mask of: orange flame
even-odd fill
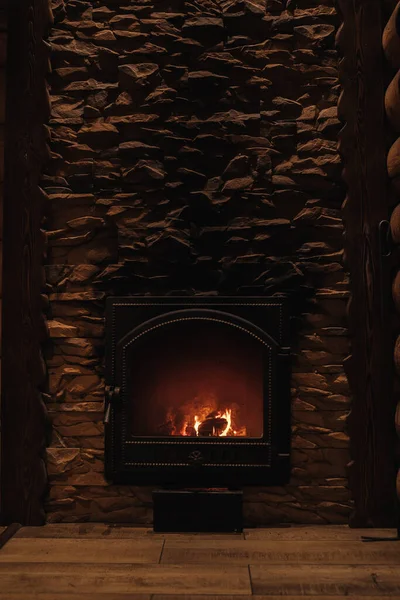
[[[227,425],[225,429],[220,435],[220,437],[226,437],[231,428],[231,417],[232,413],[231,409],[226,409],[224,413],[220,416],[223,418],[227,420]]]
[[[237,432],[232,429],[232,410],[226,408],[224,412],[218,411],[216,415],[214,415],[218,418],[226,419],[227,423],[225,428],[217,437],[226,437],[231,430],[233,435],[237,435]],[[197,415],[195,415],[193,428],[194,428],[196,436],[199,436],[199,429],[203,422],[199,419]],[[215,430],[213,428],[213,434],[215,434]]]
[[[218,407],[218,399],[213,395],[209,394],[205,394],[195,398],[192,402],[188,402],[178,409],[172,407],[167,410],[164,420],[164,426],[163,430],[167,431],[166,435],[174,435],[198,437],[210,436],[215,437],[240,437],[247,436],[247,427],[241,423],[240,409],[235,403],[228,408],[224,404],[222,409]]]
[[[197,437],[198,435],[199,426],[200,426],[202,422],[202,421],[199,420],[197,416],[194,417],[195,420],[194,427],[196,434]]]

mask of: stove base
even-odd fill
[[[243,531],[242,503],[243,491],[215,490],[157,490],[153,492],[154,522],[153,528],[155,532],[169,533],[174,532],[217,532],[238,533]]]

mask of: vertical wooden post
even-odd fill
[[[390,526],[395,524],[395,447],[392,346],[390,284],[390,261],[383,257],[380,244],[379,223],[388,217],[385,124],[384,98],[385,90],[384,74],[385,64],[382,48],[382,0],[338,0],[343,20],[337,39],[342,57],[340,68],[343,90],[339,103],[339,116],[345,122],[340,137],[340,148],[344,164],[344,178],[347,184],[347,196],[343,207],[346,261],[350,276],[351,299],[348,308],[349,324],[352,346],[351,355],[345,363],[353,398],[352,409],[348,421],[351,457],[349,476],[355,508],[350,522],[351,526]]]
[[[400,1],[393,10],[384,31],[382,40],[385,56],[392,70],[392,76],[386,92],[385,101],[385,106],[388,119],[388,125],[394,133],[394,142],[389,150],[387,160],[387,169],[391,184],[392,196],[396,203],[393,209],[390,220],[390,231],[392,243],[397,246],[397,252],[394,256],[394,277],[392,289],[394,306],[400,314],[400,205],[400,188],[399,184],[400,178],[400,90],[399,86],[400,76]],[[394,363],[398,377],[400,373],[400,328],[398,324],[396,333],[397,337],[394,348]],[[400,439],[400,402],[397,388],[396,398],[397,404],[395,418],[395,427]],[[400,510],[400,470],[397,471],[397,479],[398,510]],[[398,535],[400,538],[400,513],[398,519]]]
[[[49,104],[46,86],[46,76],[48,69],[48,49],[43,39],[51,21],[50,0],[21,0],[8,3],[8,29],[9,35],[7,69],[7,88],[5,146],[4,235],[3,287],[2,386],[1,417],[2,424],[1,443],[1,519],[3,523],[39,524],[44,521],[43,498],[46,487],[46,472],[43,454],[45,439],[45,411],[40,392],[46,373],[41,354],[41,342],[45,339],[46,330],[42,309],[44,239],[41,233],[44,195],[39,186],[41,170],[48,153],[44,123],[49,119]]]
[[[3,213],[4,179],[4,138],[5,116],[6,88],[6,65],[7,43],[7,19],[6,0],[0,0],[0,322],[1,324],[2,302],[2,268],[3,246]],[[2,332],[0,327],[0,375],[1,373],[1,348]],[[1,406],[1,385],[0,387],[0,408]],[[0,453],[0,468],[1,466],[1,451]],[[0,437],[1,435],[1,426],[0,428]],[[1,376],[0,381],[1,384]]]

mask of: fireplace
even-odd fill
[[[116,483],[154,483],[166,485],[209,486],[234,486],[250,484],[283,484],[288,482],[290,470],[290,376],[288,326],[285,302],[280,298],[165,297],[161,298],[115,297],[108,299],[106,318],[106,382],[105,431],[106,477]]]

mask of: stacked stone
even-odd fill
[[[385,105],[388,121],[396,135],[400,135],[400,2],[398,2],[385,28],[383,35],[383,47],[385,55],[391,66],[397,72],[387,89],[385,97]],[[389,151],[387,159],[387,166],[395,203],[390,220],[390,228],[391,238],[395,245],[400,244],[400,206],[399,202],[400,186],[400,137],[396,138]],[[398,312],[400,312],[400,269],[394,277],[392,290],[394,304]],[[398,375],[400,375],[400,334],[395,341],[394,356],[394,363]],[[400,438],[400,402],[398,400],[395,415],[395,426],[398,437]],[[398,500],[400,506],[400,468],[397,473],[397,479],[396,484]],[[397,393],[398,382],[395,388]],[[400,537],[400,522],[399,525],[398,523]]]
[[[53,72],[50,82],[53,107],[51,126],[53,158],[42,183],[49,196],[48,226],[49,246],[48,282],[50,289],[52,353],[47,359],[50,373],[49,409],[53,418],[53,439],[47,455],[51,487],[47,505],[49,521],[95,520],[151,522],[151,494],[149,489],[109,485],[103,479],[104,300],[107,295],[261,295],[286,294],[291,300],[296,358],[293,377],[293,478],[286,488],[254,488],[246,491],[245,510],[248,525],[273,522],[344,523],[351,509],[346,477],[348,442],[345,426],[350,397],[341,362],[348,352],[345,312],[348,284],[342,265],[341,170],[337,147],[338,118],[336,108],[339,91],[334,35],[339,21],[331,0],[303,0],[287,10],[281,0],[107,0],[101,1],[54,0],[55,24],[51,35]]]

